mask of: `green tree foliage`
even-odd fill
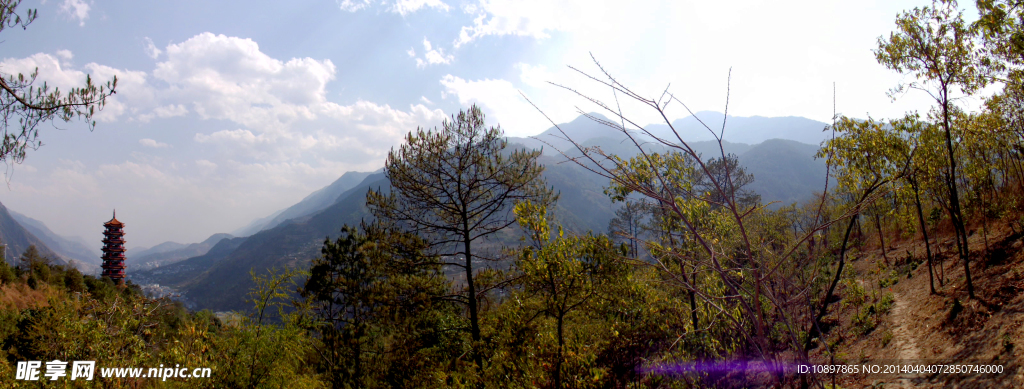
[[[457,371],[445,372],[446,362],[463,352],[461,339],[454,330],[459,323],[455,318],[452,304],[440,299],[451,287],[440,271],[440,262],[436,257],[426,255],[427,243],[416,236],[384,228],[379,225],[364,225],[361,232],[346,226],[337,241],[325,241],[320,258],[313,261],[309,276],[300,292],[307,299],[312,315],[311,327],[320,344],[314,345],[323,369],[328,373],[335,388],[352,387],[432,387],[447,381],[447,375],[458,375]]]
[[[93,381],[68,381],[60,384],[78,388],[130,388],[145,387],[198,388],[265,388],[269,387],[314,388],[325,387],[320,377],[309,363],[313,340],[300,324],[302,314],[285,313],[281,322],[272,324],[259,320],[257,315],[243,317],[226,326],[209,312],[188,313],[181,304],[165,299],[149,299],[130,281],[121,286],[61,266],[44,263],[35,267],[37,273],[46,267],[50,275],[49,281],[39,277],[36,290],[32,291],[26,284],[31,274],[27,273],[2,289],[6,300],[33,298],[25,308],[0,304],[0,376],[8,378],[0,381],[0,387],[53,387],[49,380],[33,381],[11,381],[17,361],[31,360],[96,361],[97,367],[141,367],[176,366],[212,369],[211,379],[173,379],[166,381],[149,378],[101,378],[97,369]],[[290,299],[284,293],[297,273],[290,271],[257,277],[257,288],[253,295],[255,313],[290,304]],[[76,280],[84,280],[86,291],[77,291],[82,285]]]
[[[976,4],[979,12],[979,19],[971,26],[981,33],[985,47],[1001,61],[989,63],[996,71],[1010,70],[1008,80],[1012,84],[1020,85],[1020,66],[1024,65],[1024,3],[1019,0],[977,0]]]
[[[473,246],[516,223],[511,210],[515,202],[528,200],[546,204],[554,198],[552,190],[546,187],[541,177],[543,167],[537,161],[540,151],[505,150],[507,144],[499,127],[485,127],[483,112],[474,106],[444,122],[441,129],[432,131],[421,129],[407,135],[405,143],[398,149],[390,152],[385,165],[385,173],[391,184],[391,192],[372,191],[368,193],[367,204],[374,216],[389,223],[397,223],[408,231],[422,235],[431,242],[434,253],[445,259],[444,264],[462,269],[465,291],[455,296],[455,300],[465,305],[469,318],[469,332],[474,343],[474,360],[481,369],[482,357],[477,347],[482,338],[479,323],[479,290],[476,284],[476,261],[482,257]]]
[[[578,368],[587,366],[586,361],[567,356],[580,357],[587,355],[566,344],[568,339],[579,339],[578,335],[570,333],[571,327],[566,323],[581,311],[588,310],[601,293],[615,294],[615,285],[621,285],[613,279],[622,277],[627,273],[624,264],[616,257],[623,255],[606,236],[565,236],[560,226],[557,235],[553,238],[545,205],[537,205],[527,201],[517,204],[515,210],[520,225],[527,233],[533,245],[523,248],[516,262],[517,283],[522,286],[523,293],[531,297],[525,309],[536,311],[553,320],[555,351],[551,357],[549,385],[554,388],[579,387],[591,377],[590,371]]]
[[[218,353],[222,360],[215,371],[222,376],[217,378],[224,386],[252,388],[292,387],[297,388],[321,388],[322,383],[312,366],[305,362],[313,340],[300,324],[304,318],[300,312],[287,312],[286,308],[291,305],[292,298],[290,292],[295,290],[297,279],[306,273],[295,269],[286,269],[282,271],[272,270],[263,275],[251,274],[256,285],[249,293],[249,299],[255,308],[248,315],[240,317],[238,326],[217,342]],[[269,322],[270,315],[280,318],[280,323]]]
[[[84,86],[70,89],[66,94],[58,88],[50,89],[46,82],[41,86],[35,85],[38,69],[29,75],[0,73],[0,109],[3,143],[0,147],[0,161],[12,160],[18,163],[24,160],[27,149],[40,147],[38,125],[58,119],[67,123],[76,118],[87,121],[91,130],[96,122],[92,120],[96,112],[104,107],[107,98],[115,93],[117,82],[116,76],[104,85],[96,85],[88,75]],[[0,33],[5,29],[19,27],[25,29],[37,18],[37,11],[33,9],[26,10],[23,17],[17,9],[22,0],[0,0]],[[9,126],[16,126],[12,130]]]
[[[641,201],[626,200],[620,208],[615,211],[615,215],[609,222],[608,234],[614,241],[625,243],[628,248],[628,257],[636,259],[640,257],[640,243],[644,238],[644,227],[647,210],[647,205]]]
[[[892,33],[888,39],[879,38],[876,58],[880,64],[900,73],[914,76],[918,81],[898,85],[891,93],[900,93],[909,88],[925,91],[933,98],[938,106],[941,125],[945,133],[947,164],[946,184],[950,218],[957,233],[957,243],[959,255],[964,265],[969,295],[974,299],[974,290],[969,264],[967,234],[957,182],[957,164],[953,144],[953,93],[958,90],[965,94],[970,94],[985,86],[988,79],[984,75],[982,65],[991,61],[983,57],[975,44],[976,32],[964,20],[955,0],[934,0],[931,7],[918,7],[900,14],[896,21],[898,31]]]
[[[21,256],[20,263],[27,268],[29,274],[28,279],[28,285],[34,288],[41,283],[46,283],[50,281],[50,272],[49,259],[42,256],[34,245],[30,245]]]
[[[886,122],[872,119],[862,120],[840,117],[832,128],[837,135],[824,143],[816,157],[829,157],[835,166],[834,176],[838,185],[837,192],[847,194],[854,200],[850,202],[850,209],[845,212],[850,218],[844,233],[840,247],[837,265],[833,273],[832,280],[819,305],[815,319],[816,329],[826,312],[844,269],[849,239],[854,226],[865,207],[874,203],[908,173],[915,152],[906,141],[906,134],[902,132],[918,120],[916,116],[910,115],[903,119]],[[878,230],[880,238],[884,231]],[[811,334],[819,332],[814,329]]]

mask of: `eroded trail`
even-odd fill
[[[910,324],[917,320],[906,308],[907,304],[902,294],[894,291],[894,304],[891,311],[891,319],[893,326],[892,330],[893,338],[893,345],[896,349],[897,353],[898,363],[903,365],[920,363],[921,352],[913,330],[910,328]],[[909,378],[901,378],[895,381],[905,388],[911,388],[915,387],[914,383]]]

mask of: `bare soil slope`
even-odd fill
[[[936,294],[930,294],[928,269],[923,241],[919,239],[896,242],[887,247],[885,259],[877,245],[850,256],[852,273],[841,289],[842,300],[833,307],[837,312],[828,318],[835,327],[827,336],[837,352],[837,363],[866,364],[949,364],[1002,365],[1003,374],[923,374],[853,375],[838,378],[841,387],[976,388],[1024,388],[1024,238],[1024,230],[1007,223],[990,222],[987,235],[979,225],[969,236],[970,256],[976,299],[970,299],[967,292],[962,262],[957,258],[953,234],[946,234],[932,239]]]

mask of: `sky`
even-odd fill
[[[499,124],[509,136],[535,136],[551,126],[601,108],[550,81],[613,104],[615,97],[604,87],[572,68],[602,78],[596,63],[640,95],[655,98],[667,90],[693,111],[723,111],[728,93],[730,116],[801,116],[829,123],[835,110],[848,116],[897,117],[908,111],[927,111],[932,102],[922,93],[909,93],[892,100],[885,92],[907,78],[878,65],[872,52],[880,35],[889,36],[898,13],[929,1],[744,1],[444,0],[175,1],[25,0],[18,10],[37,8],[39,18],[25,29],[9,28],[0,33],[0,74],[39,72],[39,81],[65,89],[83,84],[86,74],[101,82],[118,76],[117,92],[98,115],[94,132],[78,122],[40,126],[41,149],[29,152],[23,164],[7,164],[0,202],[11,209],[44,222],[54,233],[97,241],[114,208],[126,226],[128,248],[147,247],[166,241],[198,242],[215,233],[233,231],[295,203],[349,171],[371,171],[381,168],[389,150],[417,127],[438,127],[443,119],[474,103],[481,106],[490,125]],[[660,117],[632,102],[620,100],[625,114],[640,123],[660,123]],[[679,103],[666,108],[670,120],[689,116]]]

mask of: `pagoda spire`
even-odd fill
[[[123,238],[124,234],[123,230],[124,224],[116,219],[116,210],[114,210],[112,219],[104,224],[105,229],[104,234],[105,238],[101,241],[105,244],[102,249],[103,253],[102,276],[109,277],[118,285],[122,284],[125,277],[125,266],[124,262],[125,258],[124,254],[125,250],[124,246],[125,242]]]

